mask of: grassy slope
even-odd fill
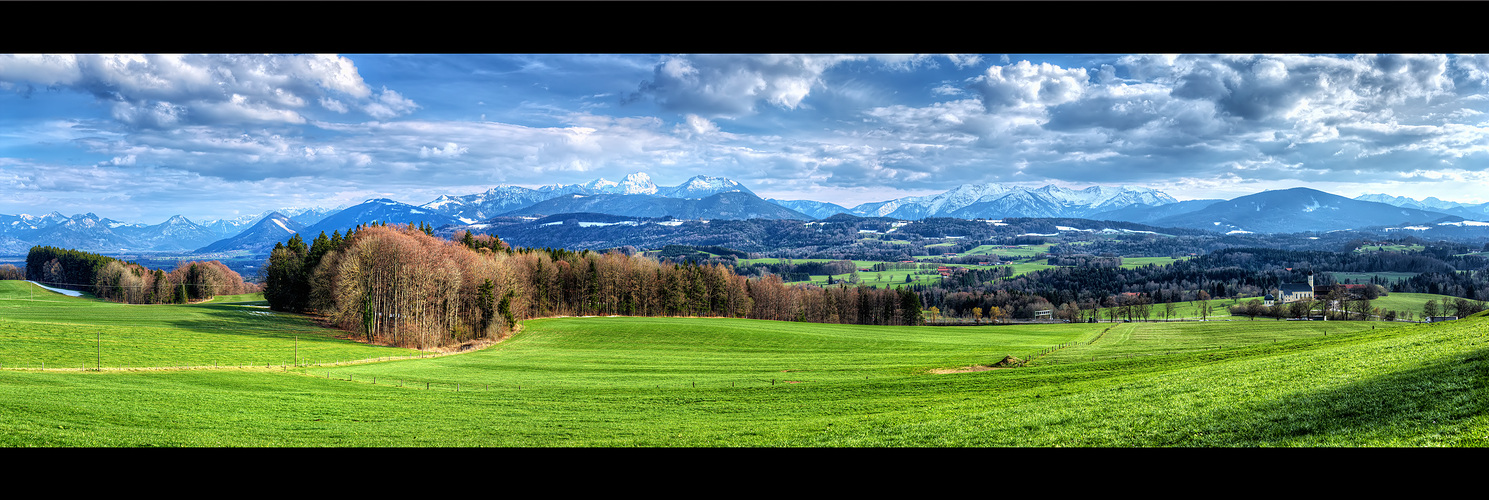
[[[417,351],[364,345],[337,339],[342,332],[317,327],[301,316],[276,313],[255,305],[263,304],[261,295],[221,297],[198,305],[129,305],[60,295],[21,281],[0,281],[0,366],[7,368],[96,368],[100,357],[106,368],[131,367],[196,366],[293,363],[298,350],[300,361],[324,362],[422,354]]]
[[[1440,324],[1387,327],[1382,323],[1241,321],[1216,323],[1056,325],[960,328],[866,327],[710,319],[582,318],[531,320],[521,334],[493,349],[463,355],[336,368],[95,372],[0,371],[0,446],[1157,446],[1485,446],[1489,440],[1489,316]],[[1026,368],[931,376],[925,369],[979,364],[1073,342]],[[202,306],[174,307],[185,315]],[[146,316],[137,327],[155,331]],[[202,344],[204,350],[225,348],[227,344]],[[101,305],[71,305],[73,312]]]

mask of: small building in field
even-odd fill
[[[1278,297],[1282,303],[1290,303],[1303,300],[1310,300],[1314,298],[1315,291],[1312,285],[1300,283],[1282,284],[1278,291]]]

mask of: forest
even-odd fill
[[[218,261],[192,261],[180,262],[168,273],[161,269],[150,270],[136,263],[122,261],[111,257],[75,250],[36,245],[27,255],[24,278],[54,287],[89,292],[102,299],[134,304],[184,303],[209,299],[217,295],[230,295],[256,292],[261,289],[257,285],[245,282],[241,276]]]

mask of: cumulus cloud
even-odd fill
[[[984,74],[973,81],[970,87],[982,96],[984,105],[990,113],[1006,108],[1031,108],[1052,106],[1073,101],[1080,97],[1089,79],[1086,70],[1082,68],[1063,68],[1048,63],[1032,64],[1026,60],[1010,65],[989,67]]]
[[[496,93],[475,93],[456,112],[397,79],[369,87],[349,59],[334,56],[47,56],[0,56],[0,86],[22,95],[30,89],[71,90],[98,101],[92,118],[11,128],[0,140],[28,144],[65,144],[82,149],[81,168],[50,180],[7,169],[18,197],[34,196],[71,182],[104,190],[119,175],[146,172],[164,179],[243,189],[290,185],[305,179],[330,179],[346,197],[378,192],[441,194],[442,187],[580,182],[645,170],[661,185],[700,173],[729,176],[760,192],[884,193],[939,192],[965,182],[1015,182],[1029,184],[1147,183],[1187,190],[1224,192],[1367,176],[1404,184],[1439,179],[1482,180],[1489,169],[1489,57],[1421,55],[1159,55],[1066,57],[1010,61],[1000,56],[680,56],[628,59],[624,78],[554,77],[548,70],[581,67],[560,61],[523,67],[550,90],[508,98],[507,88],[530,93],[535,81],[504,80]],[[591,104],[636,89],[629,99],[651,101],[622,117]],[[48,100],[0,93],[0,106]],[[144,193],[165,193],[164,188],[128,184]]]
[[[0,82],[11,88],[28,88],[32,85],[79,90],[111,105],[113,117],[127,125],[146,128],[162,128],[185,124],[241,123],[271,122],[304,123],[302,114],[307,102],[316,101],[330,111],[345,112],[345,105],[332,95],[365,103],[364,108],[376,116],[403,115],[417,106],[392,91],[375,96],[348,58],[331,55],[88,55],[0,55]]]
[[[693,55],[668,57],[656,65],[651,79],[643,81],[630,99],[650,97],[664,108],[674,111],[716,117],[753,114],[758,102],[790,109],[796,109],[813,89],[822,85],[822,73],[835,64],[856,58],[852,56],[799,55],[759,56],[751,55]]]
[[[854,134],[862,140],[881,141],[879,153],[865,161],[899,168],[918,164],[911,144],[924,143],[954,146],[938,155],[940,178],[1011,180],[1012,172],[1049,181],[1158,181],[1167,176],[1209,178],[1243,172],[1254,178],[1316,180],[1341,171],[1387,172],[1405,165],[1434,164],[1442,168],[1486,169],[1468,159],[1489,157],[1485,124],[1479,124],[1485,105],[1458,87],[1477,85],[1482,61],[1472,58],[1452,59],[1437,55],[1382,56],[1158,55],[1121,57],[1088,70],[1026,61],[989,67],[966,85],[979,99],[962,99],[948,86],[930,87],[929,96],[955,99],[917,106],[897,104],[863,110],[864,123],[877,128]]]
[[[448,142],[443,149],[437,148],[421,147],[419,156],[422,158],[456,158],[468,152],[468,148],[458,146],[456,143]]]

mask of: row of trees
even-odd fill
[[[1445,298],[1440,301],[1436,300],[1428,300],[1423,307],[1423,317],[1448,316],[1466,317],[1488,309],[1489,305],[1483,300],[1470,300],[1463,298],[1449,299]]]
[[[574,315],[702,316],[866,324],[919,324],[919,300],[915,293],[857,287],[820,287],[784,284],[775,274],[752,280],[738,275],[725,265],[670,264],[617,251],[602,253],[556,249],[513,249],[492,236],[458,233],[450,240],[434,237],[426,231],[400,226],[374,226],[355,229],[346,236],[319,237],[308,247],[298,237],[275,249],[266,268],[264,295],[273,309],[291,311],[313,310],[325,315],[338,327],[362,334],[369,341],[422,348],[502,334],[523,318]]]
[[[36,246],[28,253],[25,278],[55,287],[88,292],[107,300],[136,304],[181,303],[209,299],[215,296],[258,292],[259,286],[244,282],[240,275],[218,261],[198,262],[181,262],[169,273],[159,269],[153,271],[138,264],[87,252],[43,246]]]
[[[193,301],[206,300],[218,295],[231,295],[258,292],[259,286],[244,282],[240,275],[218,261],[196,262],[184,262],[168,273],[160,269],[150,270],[138,264],[114,260],[106,264],[95,276],[92,293],[103,299],[134,304],[188,303]]]

